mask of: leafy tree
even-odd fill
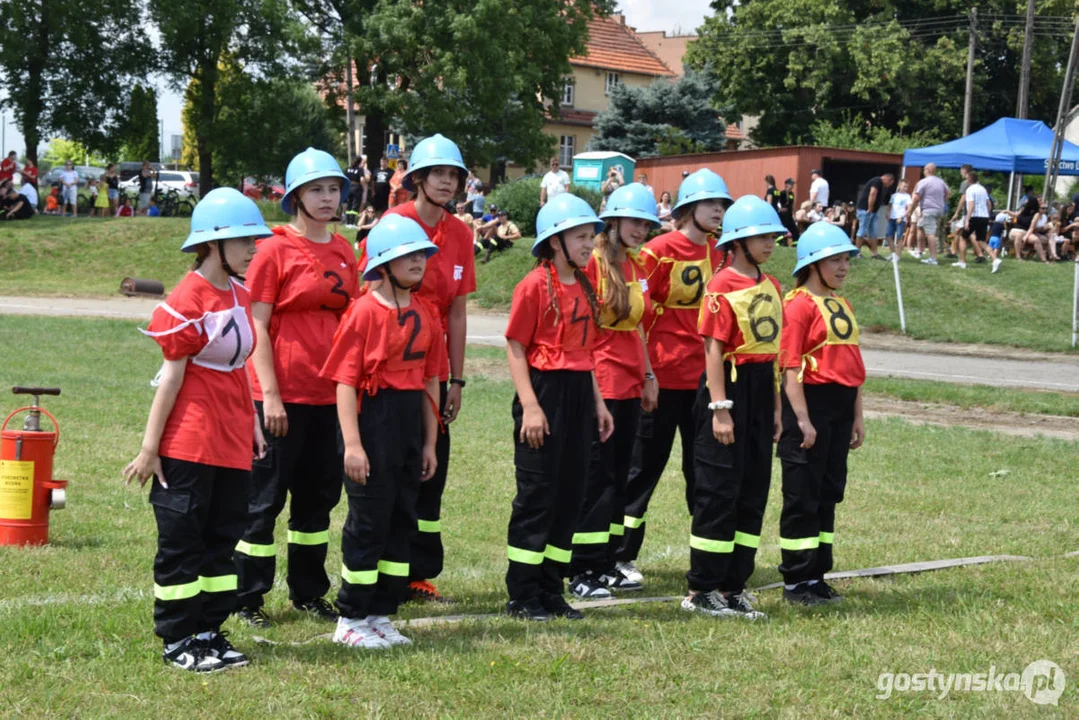
[[[41,167],[43,171],[62,165],[68,161],[78,165],[87,164],[98,166],[103,165],[105,160],[102,155],[92,152],[82,143],[62,137],[52,137],[41,159]]]
[[[726,146],[725,125],[710,100],[716,93],[716,82],[704,73],[690,72],[678,81],[660,79],[645,87],[638,88],[620,84],[612,91],[608,109],[596,117],[594,127],[597,133],[592,143],[596,149],[621,152],[634,157],[647,157],[661,155],[722,150]]]
[[[131,91],[124,122],[123,139],[121,158],[130,161],[139,161],[148,160],[154,162],[160,161],[159,128],[157,110],[157,94],[154,88],[136,84]]]
[[[222,62],[231,61],[243,72],[256,72],[266,78],[279,77],[294,69],[296,55],[303,51],[309,39],[284,0],[188,0],[178,3],[171,0],[148,0],[151,19],[160,33],[163,69],[177,86],[191,89],[193,80],[197,80],[194,111],[188,118],[194,128],[201,188],[204,193],[214,188],[214,151],[224,142],[216,127],[224,106],[233,100],[218,93]]]
[[[10,107],[25,139],[27,156],[37,161],[38,147],[44,135],[53,131],[78,140],[91,148],[111,152],[118,147],[120,115],[125,104],[124,89],[151,69],[151,55],[142,28],[130,18],[139,15],[140,3],[126,0],[51,0],[4,2],[0,11],[0,87],[7,96],[0,100],[0,107]]]
[[[881,152],[902,153],[908,149],[928,146],[941,143],[946,139],[930,131],[922,130],[904,134],[895,132],[885,127],[874,125],[863,119],[861,113],[853,116],[847,115],[840,124],[833,124],[820,120],[813,124],[811,131],[818,145],[828,147],[867,150]]]
[[[467,163],[493,164],[496,178],[509,158],[527,165],[551,153],[554,139],[541,132],[549,112],[557,112],[557,106],[543,99],[561,95],[564,78],[570,71],[569,58],[584,52],[589,19],[612,11],[613,0],[457,0],[453,2],[390,2],[371,0],[293,0],[303,14],[320,28],[331,26],[339,20],[346,33],[345,41],[358,68],[356,98],[366,122],[368,161],[376,164],[382,153],[383,131],[391,126],[414,138],[440,132],[453,139],[461,148]]]
[[[759,115],[760,123],[751,133],[752,140],[763,145],[818,141],[812,128],[841,123],[848,112],[861,113],[868,124],[898,133],[909,127],[947,138],[961,133],[968,36],[968,0],[714,0],[715,15],[706,19],[698,41],[691,45],[685,62],[723,79],[716,92],[716,102],[732,105],[739,115]],[[979,18],[972,125],[976,129],[1015,112],[1023,34],[1019,5],[1015,0],[988,0],[978,3]],[[1063,72],[1061,58],[1067,57],[1069,18],[1056,33],[1040,29],[1034,43],[1029,116],[1054,121]],[[1071,16],[1071,0],[1040,0],[1038,15]]]

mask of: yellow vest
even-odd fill
[[[774,355],[778,357],[783,318],[782,300],[772,281],[763,276],[759,283],[746,289],[724,293],[706,292],[707,310],[713,313],[720,312],[719,297],[725,298],[734,311],[737,323],[743,336],[743,345],[725,353],[723,357],[724,362],[738,355]],[[737,381],[737,364],[731,363],[731,382]]]
[[[603,307],[600,314],[600,326],[605,329],[617,331],[635,331],[640,323],[645,311],[644,293],[647,287],[647,279],[642,277],[638,273],[641,264],[638,258],[638,252],[627,251],[630,258],[633,275],[632,279],[626,277],[626,283],[629,290],[630,312],[628,316],[620,321],[616,322],[614,314],[609,308]],[[602,300],[606,294],[606,260],[600,255],[598,250],[593,253],[596,260],[597,272],[597,282],[596,295]]]
[[[802,383],[807,365],[813,372],[819,371],[819,362],[812,354],[827,345],[858,345],[860,336],[859,328],[852,309],[846,299],[836,295],[818,296],[810,292],[803,286],[789,292],[784,299],[788,302],[799,294],[805,294],[813,300],[824,322],[826,333],[825,340],[802,355],[800,372],[796,378]]]

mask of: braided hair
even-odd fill
[[[554,250],[549,241],[541,244],[538,251],[537,267],[543,267],[546,273],[548,294],[550,299],[548,311],[553,311],[555,316],[554,324],[561,322],[561,312],[558,301],[558,291],[556,287],[554,276],[557,271],[553,266]],[[598,329],[599,326],[600,306],[593,287],[585,272],[566,258],[573,270],[575,278],[581,286],[589,305],[593,322]],[[564,240],[560,234],[551,237],[557,237],[564,247]]]

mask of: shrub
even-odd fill
[[[281,208],[278,200],[261,199],[256,201],[265,222],[288,222],[291,218]]]
[[[494,204],[507,212],[511,220],[519,226],[523,236],[535,236],[535,218],[539,211],[540,179],[535,177],[527,177],[503,184],[490,193],[487,199],[488,206]],[[598,191],[580,186],[571,186],[570,191],[590,204],[598,214],[603,195]]]

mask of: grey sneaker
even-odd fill
[[[703,613],[715,617],[733,617],[740,615],[738,611],[731,608],[728,603],[728,599],[717,590],[706,592],[699,592],[688,595],[681,602],[681,608],[686,611]]]

